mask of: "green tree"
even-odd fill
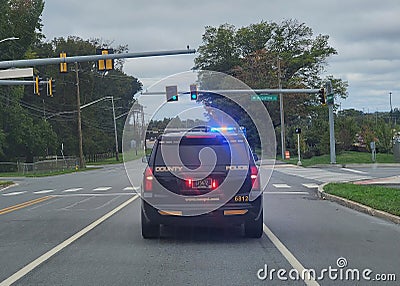
[[[326,61],[330,56],[336,54],[336,50],[328,44],[329,37],[325,35],[314,36],[312,29],[292,18],[279,23],[269,22],[262,22],[237,29],[233,25],[225,24],[218,27],[207,26],[203,35],[203,44],[198,48],[199,55],[195,60],[195,68],[219,71],[232,75],[243,81],[252,88],[278,88],[279,76],[283,88],[319,88],[324,80],[321,75],[325,71]],[[285,95],[285,120],[290,127],[297,122],[299,117],[304,119],[310,117],[314,107],[319,105],[317,96],[307,96],[296,94],[292,95]],[[240,124],[249,121],[244,111],[237,108],[234,104],[219,98],[206,99],[207,103],[228,113]],[[276,128],[280,127],[279,103],[264,103],[270,113],[273,123]],[[336,94],[344,99],[347,95],[347,83],[330,76]],[[250,126],[245,126],[250,130]]]

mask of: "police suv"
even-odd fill
[[[242,130],[238,128],[221,128],[203,127],[185,131],[165,133],[158,137],[148,157],[141,190],[141,217],[142,237],[147,238],[160,237],[160,225],[185,225],[194,226],[244,225],[245,236],[253,238],[261,238],[263,230],[263,213],[262,192],[258,175],[258,169],[255,162],[257,156],[253,154]]]

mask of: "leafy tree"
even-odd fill
[[[195,60],[195,69],[208,69],[223,72],[235,76],[254,89],[271,88],[278,88],[280,80],[282,88],[319,88],[324,80],[321,75],[326,65],[326,60],[331,56],[336,54],[336,50],[328,44],[329,37],[325,35],[314,36],[312,29],[292,18],[279,23],[269,22],[262,22],[237,29],[233,25],[225,24],[215,27],[207,26],[203,35],[203,44],[198,48],[199,55]],[[293,126],[300,118],[308,118],[318,104],[317,96],[308,96],[296,95],[285,95],[285,120],[289,126]],[[230,114],[240,124],[249,121],[244,112],[225,100],[226,99],[205,99],[205,102]],[[280,127],[279,102],[263,103],[269,110],[273,123],[276,128]],[[330,76],[336,94],[344,99],[347,95],[347,83]],[[248,130],[253,128],[247,125]]]
[[[37,109],[45,109],[47,118],[57,135],[58,139],[58,151],[63,142],[65,155],[78,155],[77,121],[76,80],[75,65],[68,64],[68,73],[60,74],[58,65],[37,67],[42,78],[52,78],[56,80],[57,86],[57,93],[52,97],[40,97],[32,96],[32,92],[29,88],[25,92],[24,100]],[[106,73],[97,71],[96,62],[85,62],[78,65],[81,105],[86,104],[105,97],[113,96],[114,98],[116,116],[127,114],[133,102],[133,96],[141,87],[141,83],[135,78],[122,73],[123,61],[115,65],[116,69]],[[89,155],[111,152],[115,150],[114,130],[112,108],[110,99],[104,99],[81,110],[84,154]],[[71,36],[66,38],[55,38],[51,42],[41,43],[35,48],[35,52],[38,57],[58,57],[60,52],[66,52],[68,56],[95,54],[96,48],[105,47],[96,39],[87,40]],[[124,124],[123,119],[127,117],[122,116],[117,122],[117,127],[119,142],[121,141]],[[114,52],[121,53],[126,51],[127,46],[119,46],[114,48]],[[119,147],[121,151],[121,142]]]

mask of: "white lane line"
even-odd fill
[[[280,252],[286,259],[291,265],[294,269],[296,269],[298,273],[305,273],[304,277],[302,277],[306,285],[318,286],[319,285],[315,280],[307,279],[313,274],[308,272],[304,267],[296,258],[286,247],[275,235],[264,223],[263,226],[263,231]],[[309,275],[305,274],[307,273],[311,275]],[[1,283],[0,286],[2,286]]]
[[[286,184],[274,184],[272,185],[276,188],[290,188],[292,187]]]
[[[27,192],[28,191],[21,191],[17,192],[14,192],[2,194],[4,196],[13,196],[23,194]]]
[[[106,191],[111,189],[113,187],[100,187],[93,189],[93,191]]]
[[[34,194],[44,194],[53,192],[56,190],[41,190],[43,191],[38,191],[32,193]]]
[[[342,168],[342,170],[343,170],[359,174],[367,174],[367,172],[357,170],[346,168]]]
[[[72,236],[52,249],[47,252],[16,272],[12,275],[0,283],[0,286],[10,285],[14,283],[21,278],[33,270],[41,264],[46,261],[66,247],[87,233],[125,207],[137,199],[139,197],[136,195],[131,198],[100,218]]]
[[[319,187],[318,184],[312,183],[308,183],[310,184],[302,184],[303,186],[310,189],[314,188],[318,188]]]
[[[122,190],[126,191],[135,191],[135,192],[140,190],[140,187],[130,186],[131,187],[127,187]]]
[[[275,191],[276,192],[272,191],[266,191],[262,193],[265,193],[263,194],[270,195],[308,195],[311,193],[307,192],[294,192],[296,191],[291,192]]]
[[[67,189],[63,191],[63,193],[76,192],[81,190],[84,188],[70,188],[72,189]]]

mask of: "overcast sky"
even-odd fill
[[[43,14],[44,33],[49,41],[55,37],[78,36],[84,39],[99,38],[105,41],[113,41],[115,45],[128,44],[130,52],[152,51],[176,49],[185,49],[187,45],[196,49],[202,43],[201,39],[205,25],[218,26],[225,23],[233,24],[238,28],[262,21],[280,22],[285,19],[295,18],[312,28],[315,34],[326,34],[330,36],[330,43],[339,54],[330,58],[326,72],[349,82],[349,98],[341,103],[342,108],[355,108],[366,112],[389,111],[389,92],[392,92],[392,106],[400,109],[400,0],[351,0],[343,1],[299,0],[295,1],[273,0],[242,0],[220,1],[213,0],[191,1],[185,0],[163,1],[110,0],[84,1],[80,0],[56,1],[45,1],[45,8]],[[131,59],[126,62],[124,71],[142,81],[145,87],[166,76],[192,69],[195,55],[182,55],[162,58]]]

